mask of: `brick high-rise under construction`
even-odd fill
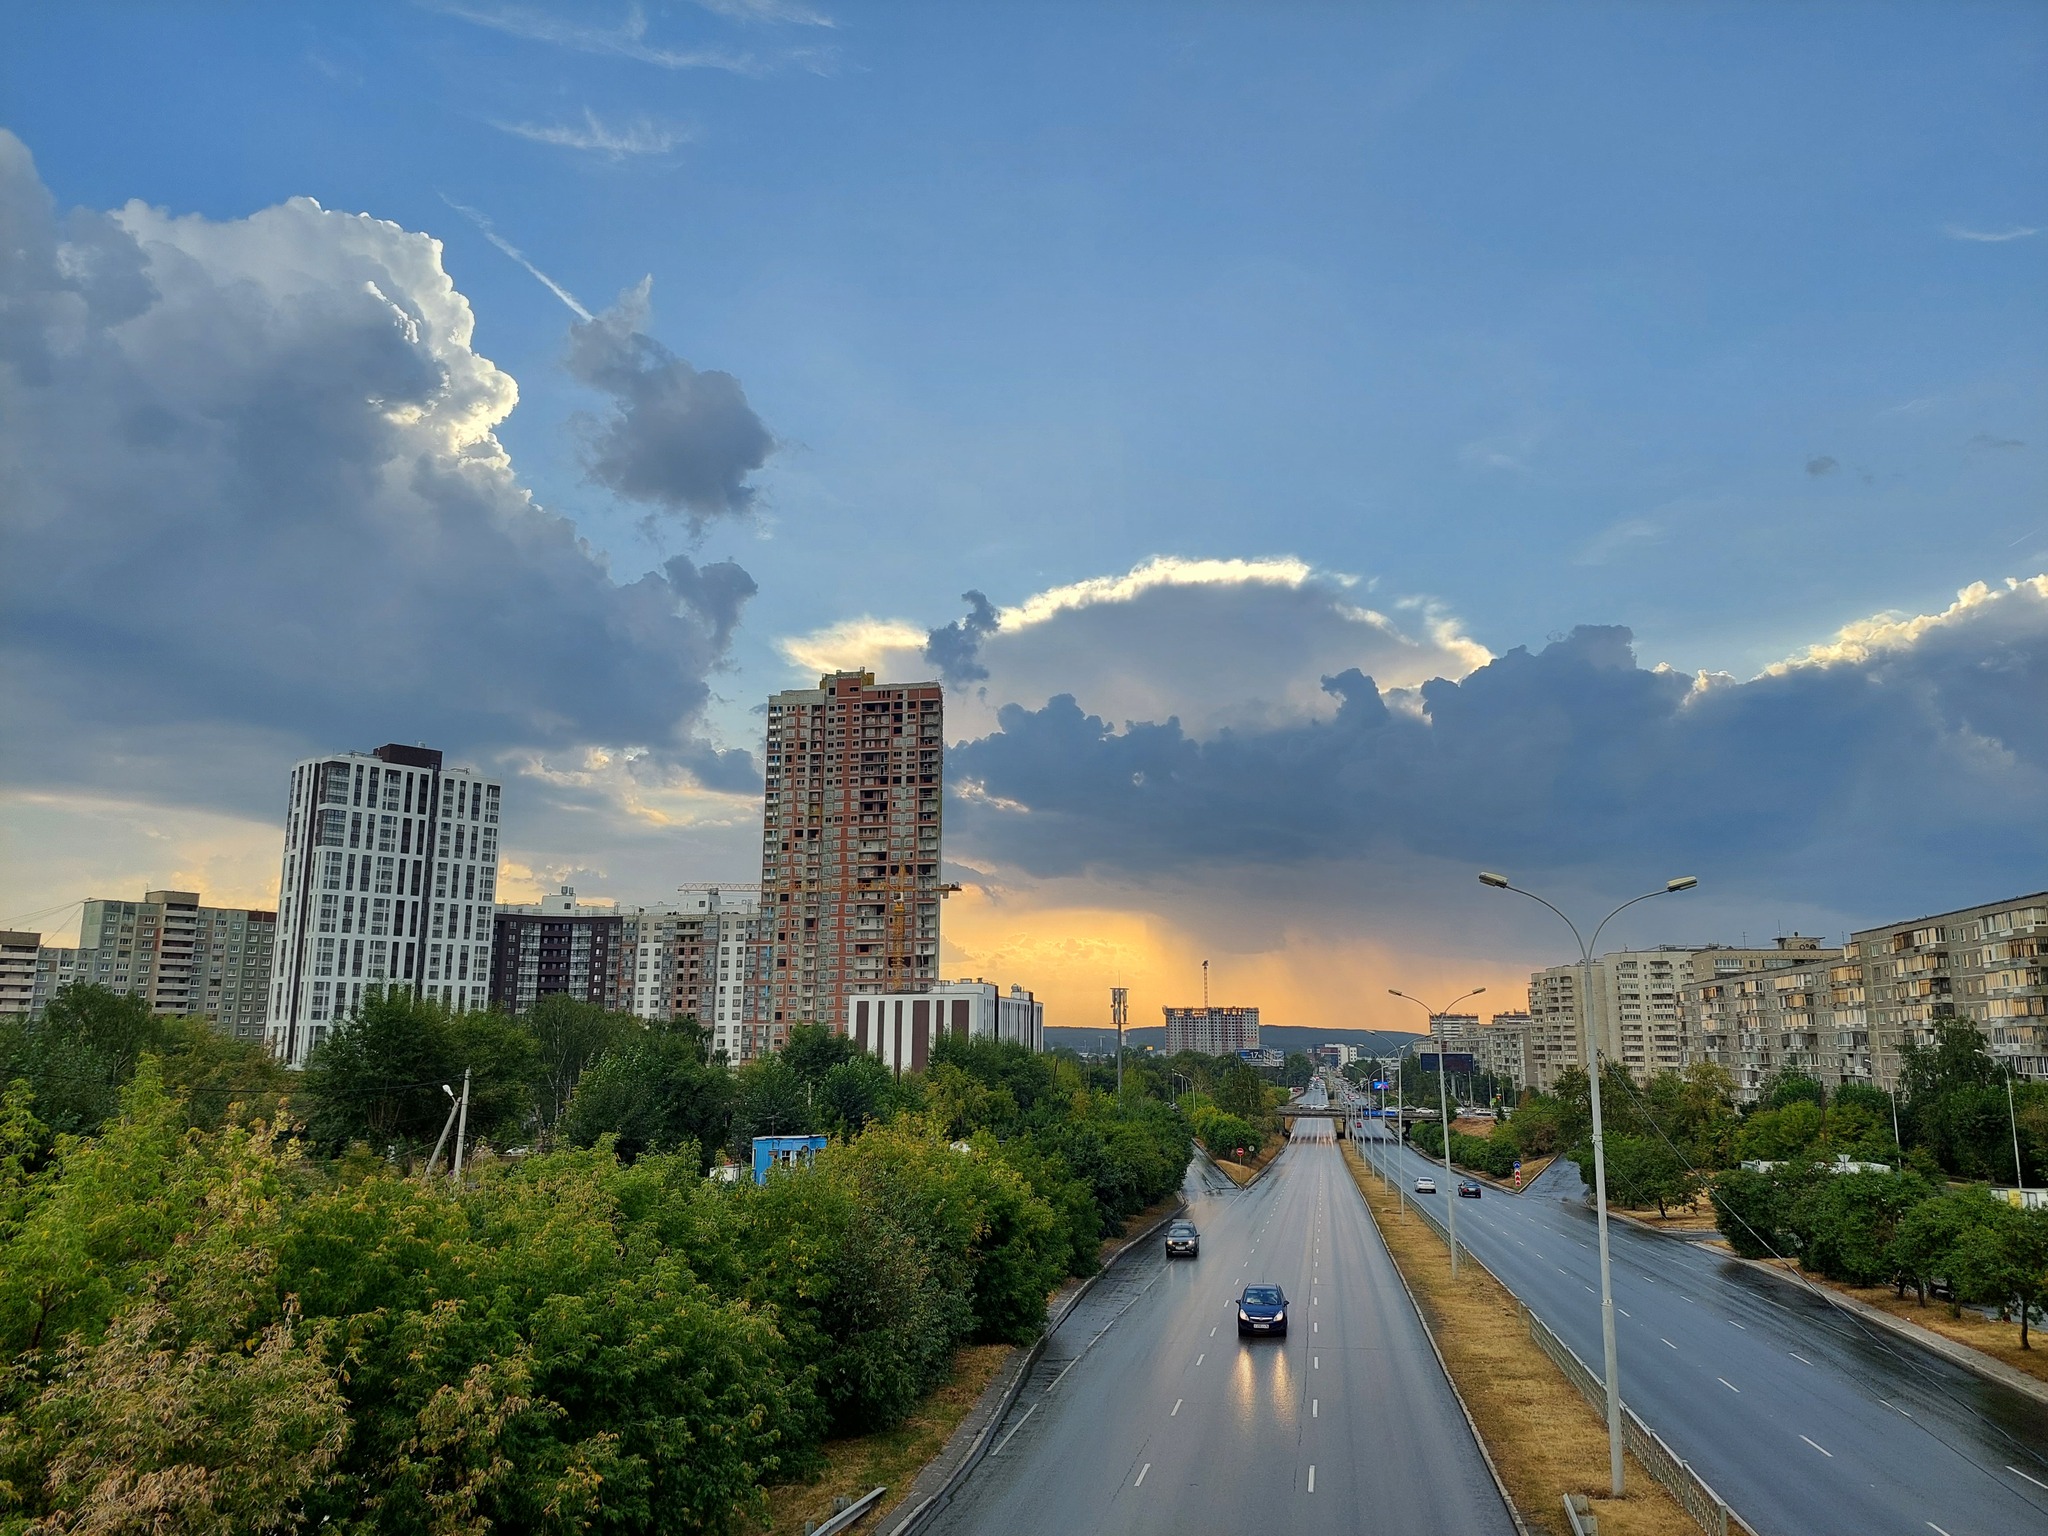
[[[843,1031],[850,995],[923,991],[938,979],[941,886],[939,877],[943,781],[942,690],[939,683],[877,684],[872,672],[844,671],[822,677],[817,688],[780,692],[769,700],[766,738],[759,975],[742,1053],[748,1058],[779,1048],[793,1022],[823,1022]]]

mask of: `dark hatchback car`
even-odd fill
[[[1456,1192],[1459,1198],[1482,1198],[1482,1188],[1476,1181],[1468,1180],[1461,1180],[1458,1184]]]
[[[1239,1337],[1266,1335],[1285,1336],[1287,1331],[1286,1298],[1278,1285],[1247,1285],[1236,1301]]]
[[[1169,1225],[1165,1240],[1165,1250],[1167,1258],[1184,1257],[1193,1258],[1199,1255],[1199,1233],[1192,1221],[1178,1220]]]

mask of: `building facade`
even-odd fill
[[[766,730],[759,977],[741,1039],[740,1060],[779,1048],[793,1022],[843,1022],[849,997],[924,992],[938,979],[943,768],[943,700],[938,683],[878,684],[870,671],[846,671],[823,676],[815,689],[785,691],[770,697]]]
[[[496,906],[488,1004],[513,1016],[527,1011],[542,997],[560,994],[616,1012],[624,1008],[631,993],[627,983],[629,956],[625,938],[626,918],[614,909],[578,905],[573,887],[561,886],[558,893],[532,905]]]
[[[1043,1005],[1032,992],[1013,984],[1006,994],[998,985],[980,979],[938,982],[921,992],[852,995],[848,1001],[844,1029],[860,1048],[876,1055],[896,1073],[923,1071],[940,1037],[1004,1040],[1037,1051],[1045,1050]]]
[[[1487,1025],[1476,1030],[1474,1052],[1479,1070],[1499,1080],[1521,1086],[1529,1082],[1528,1047],[1532,1017],[1524,1011],[1507,1011],[1492,1015]]]
[[[379,988],[399,987],[459,1010],[485,1007],[490,989],[502,787],[469,767],[448,767],[434,749],[388,744],[369,754],[342,753],[304,760],[291,775],[266,1039],[274,1056],[294,1068],[303,1066],[311,1050]]]
[[[1982,1031],[1991,1054],[2022,1077],[2048,1081],[2048,890],[2009,899],[1860,930],[1851,935],[1847,957],[1861,967],[1876,1081],[1889,1088],[1898,1085],[1906,1045],[1928,1043],[1935,1020],[1965,1019]]]
[[[1206,1006],[1195,1008],[1164,1007],[1165,1027],[1164,1050],[1169,1056],[1185,1050],[1212,1056],[1234,1054],[1242,1050],[1260,1048],[1259,1008],[1255,1007]]]
[[[202,1015],[231,1037],[259,1043],[264,1039],[276,925],[274,912],[206,906],[195,891],[148,891],[140,902],[96,898],[85,901],[72,977],[147,999],[154,1014]]]
[[[5,930],[0,932],[0,1014],[31,1014],[34,997],[38,955],[41,947],[41,933]]]
[[[757,966],[762,952],[761,912],[757,901],[712,889],[687,893],[676,905],[623,909],[629,1009],[643,1019],[695,1019],[710,1032],[712,1053],[729,1061],[740,1060],[758,980]]]
[[[40,1019],[57,993],[65,987],[82,978],[81,961],[90,959],[90,953],[75,947],[42,945],[39,950],[36,961],[34,991],[30,1011],[31,1017]]]
[[[1696,979],[1686,986],[1683,999],[1694,1056],[1717,1064],[1730,1074],[1738,1100],[1753,1101],[1771,1075],[1795,1071],[1813,1077],[1831,1090],[1845,1083],[1874,1081],[1862,967],[1841,949],[1823,950],[1815,947],[1788,953],[1790,963]]]

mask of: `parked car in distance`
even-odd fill
[[[1166,1256],[1170,1259],[1177,1257],[1197,1258],[1199,1251],[1199,1234],[1195,1224],[1186,1220],[1176,1220],[1169,1224],[1165,1240]]]
[[[1482,1188],[1475,1180],[1459,1180],[1456,1192],[1459,1198],[1481,1198]]]
[[[1436,1184],[1433,1178],[1428,1176],[1418,1176],[1414,1182],[1414,1192],[1418,1194],[1437,1194]]]
[[[1239,1337],[1267,1334],[1283,1336],[1287,1333],[1286,1299],[1280,1286],[1266,1284],[1247,1285],[1236,1299]]]

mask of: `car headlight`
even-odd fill
[[[1239,1322],[1248,1322],[1252,1321],[1248,1313],[1240,1306],[1237,1313]]]
[[[1271,1321],[1277,1324],[1286,1322],[1286,1316],[1284,1309],[1275,1313]]]

